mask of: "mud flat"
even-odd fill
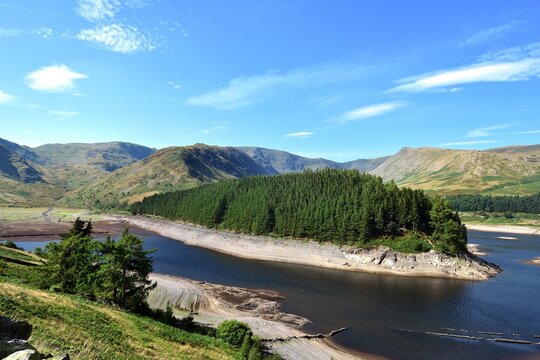
[[[501,271],[496,265],[487,262],[472,254],[463,254],[456,256],[450,256],[433,252],[417,254],[404,254],[382,247],[371,249],[360,249],[347,246],[339,246],[332,244],[323,244],[313,241],[286,239],[278,239],[269,237],[245,235],[227,231],[219,231],[196,225],[141,216],[110,216],[111,220],[122,221],[138,227],[185,243],[244,258],[300,264],[345,270],[408,276],[445,277],[460,279],[473,280],[485,280],[495,275]]]
[[[208,325],[216,326],[224,320],[235,319],[248,324],[254,333],[263,339],[264,344],[272,351],[278,353],[286,359],[303,360],[325,360],[382,359],[371,355],[355,353],[349,353],[330,341],[330,334],[309,335],[299,330],[308,320],[299,316],[284,313],[279,310],[281,297],[277,292],[270,290],[246,289],[202,282],[161,274],[152,274],[151,279],[157,282],[157,287],[147,296],[150,307],[164,309],[169,305],[176,310],[184,310],[185,314],[191,312],[197,322]]]

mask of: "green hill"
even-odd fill
[[[385,180],[392,180],[401,186],[407,186],[441,194],[471,193],[478,192],[496,194],[532,194],[540,191],[540,145],[511,147],[481,151],[475,150],[456,150],[432,148],[404,148],[394,155],[390,157],[370,173],[380,176]]]
[[[28,321],[34,328],[28,342],[43,354],[57,353],[69,353],[71,359],[77,360],[90,359],[130,359],[241,359],[240,350],[214,337],[186,331],[160,322],[149,317],[141,316],[104,304],[87,300],[79,296],[62,294],[39,289],[35,284],[39,282],[42,259],[32,254],[0,245],[0,314],[14,319]]]
[[[157,193],[190,188],[221,180],[258,175],[265,175],[269,173],[244,153],[232,147],[220,147],[201,144],[185,147],[174,147],[163,149],[143,160],[122,168],[109,174],[93,183],[68,193],[63,200],[66,204],[73,206],[108,208],[115,206],[122,202],[132,202],[140,200],[146,196]]]

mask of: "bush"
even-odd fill
[[[244,323],[234,320],[226,320],[219,325],[216,332],[216,338],[221,339],[237,348],[241,346],[246,336],[250,338],[252,336],[252,332],[249,327],[249,326]]]

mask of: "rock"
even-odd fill
[[[2,359],[5,360],[39,360],[41,359],[41,355],[35,350],[31,349],[26,349],[28,350],[22,350],[15,352],[8,356]]]
[[[32,326],[28,322],[22,321],[16,321],[0,315],[0,338],[21,339],[27,340],[31,336],[32,330]]]
[[[18,339],[4,339],[0,341],[0,358],[3,359],[7,356],[11,354],[19,351],[28,350],[36,350],[29,344],[28,344],[26,340]]]

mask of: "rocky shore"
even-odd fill
[[[216,326],[224,320],[234,319],[248,324],[254,333],[263,339],[263,343],[272,351],[281,355],[284,359],[299,360],[351,360],[355,359],[374,360],[379,358],[365,354],[351,354],[340,348],[330,340],[332,333],[309,335],[299,330],[308,320],[299,316],[285,313],[280,310],[280,302],[283,298],[276,292],[271,290],[248,289],[201,282],[168,275],[152,274],[151,279],[157,282],[156,288],[149,293],[148,302],[152,308],[164,309],[168,306],[172,307],[177,318],[191,314],[196,322],[207,325]],[[344,329],[337,329],[336,333]]]
[[[141,216],[111,216],[112,219],[133,225],[185,243],[244,258],[293,263],[353,271],[358,271],[406,276],[416,276],[445,277],[470,280],[485,280],[501,272],[500,268],[472,254],[463,254],[456,256],[449,256],[432,251],[419,254],[404,254],[382,247],[371,249],[361,249],[331,244],[323,244],[311,241],[287,239],[278,239],[269,237],[245,235],[227,231],[219,231],[196,225]]]

